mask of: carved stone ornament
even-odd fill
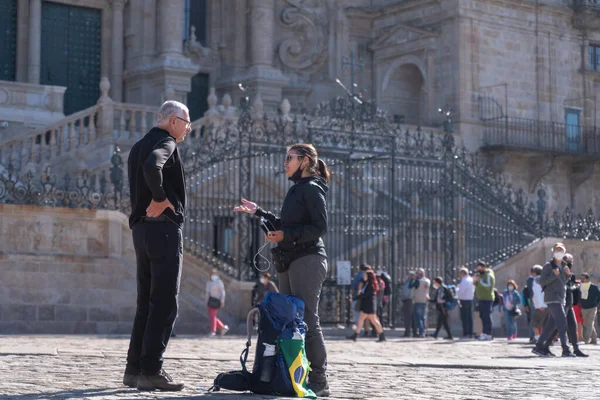
[[[323,0],[286,0],[288,7],[281,13],[281,20],[285,28],[294,32],[294,36],[283,41],[279,46],[278,53],[282,63],[292,69],[310,72],[318,70],[326,61],[328,53],[328,23],[327,8]]]
[[[184,52],[187,57],[194,57],[200,59],[209,60],[212,56],[212,52],[210,48],[202,46],[202,45],[197,39],[195,26],[192,25],[190,28],[190,35],[189,39],[184,42]]]

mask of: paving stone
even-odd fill
[[[590,359],[537,358],[531,354],[531,346],[524,339],[511,342],[502,339],[491,342],[459,341],[452,342],[390,338],[387,343],[376,343],[371,339],[360,339],[355,343],[336,337],[327,337],[329,365],[328,372],[333,399],[532,399],[577,399],[588,400],[600,398],[600,389],[597,384],[600,379],[600,346],[583,345],[582,349],[590,354]],[[206,393],[216,375],[221,372],[240,369],[239,356],[245,345],[244,337],[211,338],[204,336],[179,336],[172,338],[165,356],[165,369],[175,377],[186,381],[187,387],[180,393],[149,393],[123,387],[121,381],[129,339],[127,335],[101,336],[79,335],[16,335],[0,337],[0,378],[3,382],[0,399],[28,400],[85,398],[94,399],[175,399],[181,398],[212,399],[279,399],[275,397],[226,392]]]

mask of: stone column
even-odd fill
[[[159,23],[158,41],[159,45],[159,53],[162,55],[181,55],[183,51],[183,30],[182,30],[184,15],[184,9],[185,7],[184,0],[158,0],[158,8],[157,19]]]
[[[40,69],[41,47],[41,0],[30,0],[29,19],[29,35],[28,58],[28,83],[40,84]]]
[[[250,0],[250,5],[251,9],[250,14],[250,22],[251,58],[253,66],[271,66],[273,55],[273,42],[275,15],[274,4],[274,0]]]
[[[122,96],[123,82],[124,32],[123,13],[125,4],[127,0],[112,0],[112,48],[111,71],[112,95],[112,100],[119,102],[123,100]]]

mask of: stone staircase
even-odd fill
[[[0,144],[0,163],[6,166],[11,164],[16,171],[30,170],[38,172],[49,166],[58,171],[75,173],[85,169],[92,173],[108,168],[115,143],[127,150],[138,139],[154,124],[157,107],[151,106],[113,102],[108,95],[110,84],[107,78],[103,78],[100,84],[101,96],[96,105],[63,118],[47,126],[27,131],[16,137],[9,138]]]

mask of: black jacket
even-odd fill
[[[174,213],[169,207],[162,213],[179,226],[183,225],[186,197],[185,179],[183,166],[178,153],[175,140],[167,131],[154,127],[142,139],[135,143],[130,152],[128,160],[128,171],[132,211],[129,220],[130,228],[140,221],[141,217],[146,216],[146,209],[153,199],[158,202],[168,199],[176,209]]]
[[[587,299],[580,298],[580,304],[583,309],[588,309],[597,307],[600,303],[600,291],[597,285],[591,283],[589,290]]]
[[[300,178],[289,190],[284,200],[279,219],[273,214],[260,208],[256,212],[256,216],[266,218],[276,229],[284,232],[284,239],[278,245],[283,251],[294,251],[295,259],[309,254],[318,254],[327,257],[322,237],[327,231],[327,211],[326,196],[328,187],[322,178],[315,176]]]

